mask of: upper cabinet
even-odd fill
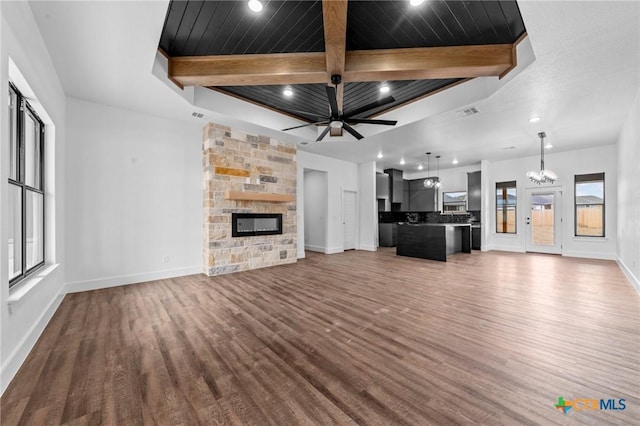
[[[389,175],[381,173],[376,173],[376,199],[389,199]]]
[[[480,171],[468,173],[468,198],[467,211],[481,211],[481,170]]]
[[[391,203],[402,203],[404,194],[403,191],[403,171],[395,169],[387,169],[383,171],[389,176],[389,194]]]

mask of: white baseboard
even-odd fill
[[[525,253],[525,252],[522,247],[518,246],[498,245],[499,246],[493,245],[482,246],[482,251],[501,251],[512,252]]]
[[[316,252],[325,253],[326,251],[325,247],[313,245],[309,245],[305,244],[305,250],[313,251]]]
[[[343,247],[335,247],[331,248],[326,248],[325,250],[325,254],[332,254],[343,253],[344,251]]]
[[[1,396],[27,357],[64,298],[64,287],[62,287],[60,292],[52,300],[14,350],[7,358],[0,371],[1,382],[0,383],[0,394]]]
[[[377,247],[372,245],[360,245],[358,249],[358,250],[371,251],[377,251]]]
[[[66,293],[71,293],[94,290],[118,286],[176,277],[202,273],[202,265],[195,266],[145,273],[119,276],[83,281],[70,282],[65,285]]]
[[[562,256],[569,257],[585,258],[594,259],[611,260],[615,260],[616,258],[615,254],[604,252],[587,252],[583,251],[563,250]]]
[[[635,276],[632,272],[626,265],[619,257],[616,257],[616,261],[623,272],[632,285],[638,293],[639,295],[640,293],[640,278]]]

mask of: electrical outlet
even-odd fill
[[[167,262],[168,264],[170,259],[168,255],[165,255],[164,257],[163,255],[162,262],[166,264]]]

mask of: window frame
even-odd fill
[[[20,186],[21,219],[20,229],[21,237],[21,257],[20,274],[9,280],[9,289],[34,273],[45,265],[46,251],[46,218],[45,169],[45,125],[34,109],[16,86],[9,80],[9,92],[13,91],[16,96],[16,106],[17,110],[16,119],[17,146],[16,155],[16,179],[8,178],[8,186]],[[42,261],[27,269],[27,248],[28,244],[27,233],[27,195],[30,192],[42,194]],[[26,149],[25,130],[26,114],[29,114],[39,127],[38,139],[39,157],[36,166],[39,170],[39,182],[35,183],[41,188],[32,187],[26,184]]]
[[[442,192],[442,209],[443,213],[448,212],[464,212],[468,211],[468,191],[464,191],[463,190],[459,191],[450,191]],[[444,201],[445,199],[446,194],[460,194],[462,193],[466,194],[465,195],[464,204],[464,209],[462,210],[447,210],[446,211],[445,206],[460,206],[459,202],[456,202],[448,203]]]
[[[578,174],[574,175],[574,236],[580,238],[606,238],[606,197],[605,172],[598,172],[600,173]],[[594,204],[587,204],[590,205],[602,205],[602,235],[594,235],[578,234],[578,205],[588,205],[586,204],[577,204],[577,185],[580,183],[588,183],[591,182],[602,182],[602,203]]]
[[[518,203],[517,196],[517,181],[512,181],[496,182],[495,218],[496,222],[495,234],[508,234],[513,235],[517,234],[518,227],[517,224],[517,207]],[[516,201],[513,206],[514,210],[514,232],[507,231],[507,220],[506,218],[509,205],[507,202],[508,201],[507,194],[509,188],[514,188],[516,193]],[[499,207],[498,202],[501,199],[505,201],[502,206],[503,225],[502,230],[498,230],[498,226],[499,222],[498,217],[498,211]],[[502,198],[498,198],[498,190],[502,189]]]

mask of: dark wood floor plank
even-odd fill
[[[145,425],[253,425],[334,424],[338,425],[569,424],[605,425],[640,423],[640,299],[614,262],[541,255],[495,252],[452,255],[446,263],[394,256],[393,250],[382,249],[377,252],[350,252],[329,256],[313,253],[295,264],[210,278],[196,275],[67,295],[0,402],[1,425],[87,425],[110,424]],[[553,405],[559,398],[626,398],[628,410],[560,413]]]

